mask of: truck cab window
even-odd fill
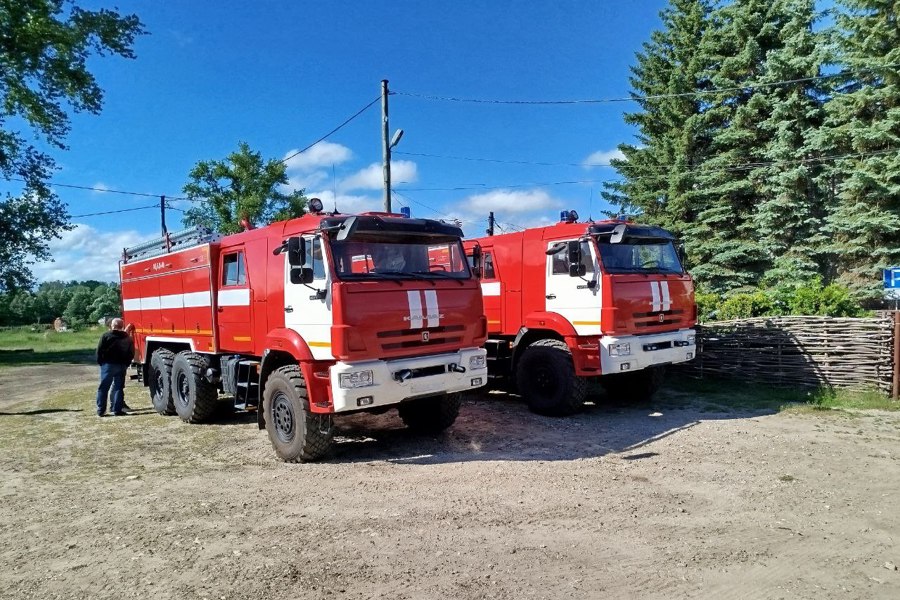
[[[306,266],[313,269],[314,277],[315,280],[325,280],[325,269],[322,252],[321,244],[319,238],[303,238],[306,245]]]
[[[563,249],[549,257],[552,261],[551,272],[554,275],[569,275],[569,268],[567,250]],[[587,274],[593,273],[594,269],[593,262],[593,256],[591,252],[591,244],[587,241],[582,241],[580,245],[581,253],[582,257],[581,262],[585,267]],[[554,244],[559,242],[552,242],[550,246]]]
[[[483,255],[483,279],[496,279],[496,277],[493,260],[492,253],[488,252]]]
[[[246,273],[244,261],[243,251],[226,254],[223,259],[222,278],[222,286],[241,286],[246,284]]]

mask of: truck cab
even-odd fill
[[[567,217],[555,225],[466,241],[468,255],[481,255],[481,278],[488,329],[487,351],[491,377],[513,383],[536,413],[563,415],[578,411],[584,401],[588,380],[595,377],[612,395],[637,399],[651,396],[660,383],[664,367],[694,358],[696,313],[692,280],[683,267],[673,235],[660,228],[616,220],[582,223]]]

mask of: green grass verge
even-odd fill
[[[726,379],[708,379],[700,380],[683,377],[677,378],[673,376],[667,382],[660,395],[661,400],[690,401],[711,412],[735,410],[753,410],[802,412],[874,410],[900,411],[900,402],[896,402],[880,391],[864,389],[800,388],[782,388],[756,383],[749,383]]]
[[[57,332],[51,329],[32,330],[28,327],[0,330],[0,366],[12,365],[44,364],[65,362],[76,363],[92,362],[94,356],[95,348],[104,330],[99,327],[63,332]]]

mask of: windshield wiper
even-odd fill
[[[431,271],[427,272],[417,272],[411,273],[419,276],[425,278],[431,278],[450,279],[456,281],[461,285],[465,285],[463,280],[450,274],[446,272],[440,271]]]

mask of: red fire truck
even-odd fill
[[[487,378],[484,344],[486,328],[479,285],[464,256],[460,228],[441,222],[380,213],[352,215],[317,213],[220,238],[197,228],[126,249],[120,268],[125,320],[137,327],[134,336],[139,375],[149,390],[154,407],[160,414],[177,414],[186,422],[203,422],[213,415],[220,393],[232,397],[238,407],[258,408],[258,427],[266,429],[277,455],[285,461],[312,461],[325,455],[332,445],[333,415],[363,410],[382,411],[395,406],[408,427],[433,432],[450,426],[458,414],[461,392],[485,385]],[[321,211],[321,205],[314,199],[310,206]]]
[[[469,254],[480,254],[484,308],[488,321],[488,362],[491,379],[505,380],[520,392],[532,410],[541,414],[566,415],[581,409],[590,378],[597,378],[611,396],[634,399],[650,398],[662,381],[664,365],[689,361],[695,356],[696,309],[691,278],[684,270],[672,234],[660,228],[615,220],[579,223],[575,211],[564,211],[559,224],[466,241]]]

